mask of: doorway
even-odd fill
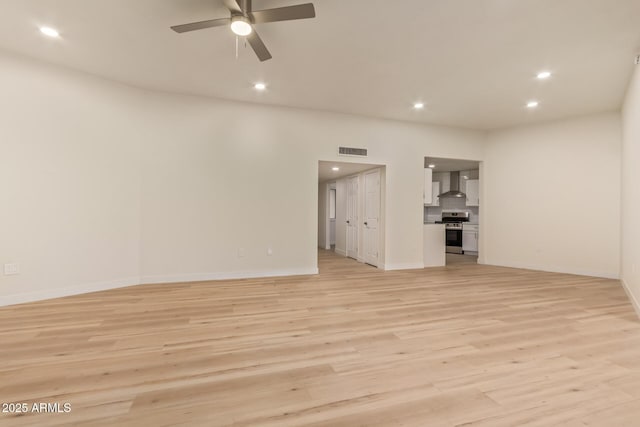
[[[425,234],[425,239],[429,238],[433,239],[439,231],[438,227],[444,228],[445,264],[453,266],[473,264],[477,264],[479,252],[479,234],[481,211],[480,195],[481,161],[446,158],[425,157],[424,162],[425,173],[424,212],[425,231],[430,225],[435,230]],[[436,250],[432,243],[425,241],[425,248],[432,248],[432,252]],[[425,265],[434,265],[434,263],[428,263],[425,255]]]
[[[318,212],[318,247],[322,250],[332,250],[335,254],[380,268],[384,268],[384,214],[386,169],[384,165],[357,163],[319,161]]]

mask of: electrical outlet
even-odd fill
[[[268,256],[272,256],[273,255],[273,251],[271,247],[267,248],[267,254]]]
[[[243,248],[238,248],[237,255],[239,257],[244,257],[245,255],[245,249]]]
[[[15,263],[10,263],[12,264],[4,264],[4,275],[15,275],[20,273],[19,264]]]

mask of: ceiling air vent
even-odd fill
[[[337,154],[344,156],[357,156],[366,157],[367,155],[367,149],[359,148],[343,147],[339,147],[339,153]]]

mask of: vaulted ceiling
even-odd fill
[[[315,0],[316,19],[256,25],[274,59],[261,63],[241,40],[238,59],[235,55],[235,37],[226,26],[178,35],[169,29],[170,25],[229,16],[221,0],[3,0],[0,4],[0,48],[144,88],[229,99],[479,129],[491,129],[596,112],[619,109],[634,65],[633,58],[640,47],[640,0]],[[255,10],[294,4],[310,0],[253,0]],[[61,39],[46,39],[37,29],[44,24],[60,30]],[[257,80],[267,82],[267,90],[258,93],[252,86]],[[542,82],[535,75],[544,69],[552,72],[552,77]],[[524,108],[528,100],[540,101],[536,109]],[[417,101],[425,102],[425,109],[415,111],[412,106]]]

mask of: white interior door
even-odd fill
[[[356,259],[358,251],[358,177],[356,176],[347,179],[347,194],[346,217],[346,229],[347,233],[346,242],[346,256]]]
[[[365,174],[364,185],[364,216],[363,220],[364,228],[363,238],[364,254],[364,261],[367,263],[377,267],[379,260],[379,233],[380,211],[380,170],[375,170]]]

